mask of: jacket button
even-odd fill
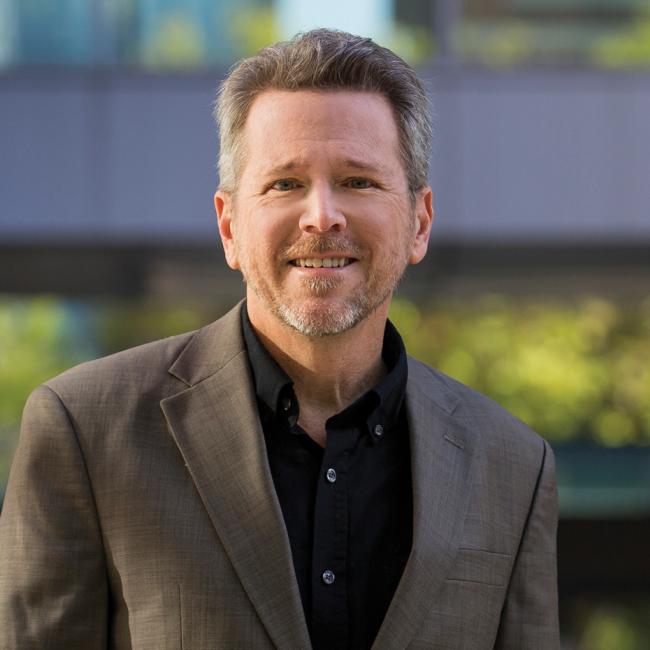
[[[328,482],[333,483],[335,483],[337,479],[337,475],[336,471],[332,468],[329,468],[326,473],[326,477]]]

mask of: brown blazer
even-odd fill
[[[239,306],[216,322],[196,332],[173,337],[78,366],[38,388],[28,400],[0,523],[0,649],[120,650],[309,649],[310,643],[293,568],[288,539],[269,469],[240,324]],[[553,650],[558,648],[555,542],[557,509],[552,450],[543,440],[488,399],[410,358],[406,400],[412,451],[414,523],[413,548],[404,573],[374,645],[375,649]]]

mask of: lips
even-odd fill
[[[326,235],[321,234],[302,239],[280,251],[281,257],[293,266],[303,268],[323,269],[339,269],[344,268],[358,261],[363,255],[363,249],[348,234]]]
[[[291,264],[295,266],[311,268],[341,268],[347,266],[353,262],[354,258],[344,257],[336,257],[316,258],[304,257],[291,260]]]

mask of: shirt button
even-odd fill
[[[286,397],[281,400],[281,407],[284,411],[288,411],[291,407],[291,399],[287,397]]]
[[[322,577],[323,582],[327,585],[330,585],[334,583],[335,579],[335,574],[329,569],[328,569],[323,572]]]
[[[380,438],[382,437],[384,433],[384,429],[382,425],[379,424],[374,427],[374,433],[376,437]]]
[[[326,477],[329,483],[335,483],[337,479],[337,475],[336,471],[332,468],[329,468],[326,473]]]

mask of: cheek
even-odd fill
[[[404,214],[395,214],[390,222],[382,230],[381,242],[383,249],[387,249],[401,257],[405,249],[411,247],[414,239],[414,223],[412,219],[408,219]]]
[[[276,272],[277,261],[282,248],[286,246],[287,242],[268,219],[260,219],[254,224],[247,224],[247,228],[240,231],[235,238],[235,253],[240,264],[249,269],[267,274],[271,274]]]
[[[415,239],[414,232],[409,224],[404,224],[399,228],[394,230],[391,235],[387,245],[388,247],[390,260],[385,261],[401,272],[402,268],[407,266],[413,254],[415,245]]]

